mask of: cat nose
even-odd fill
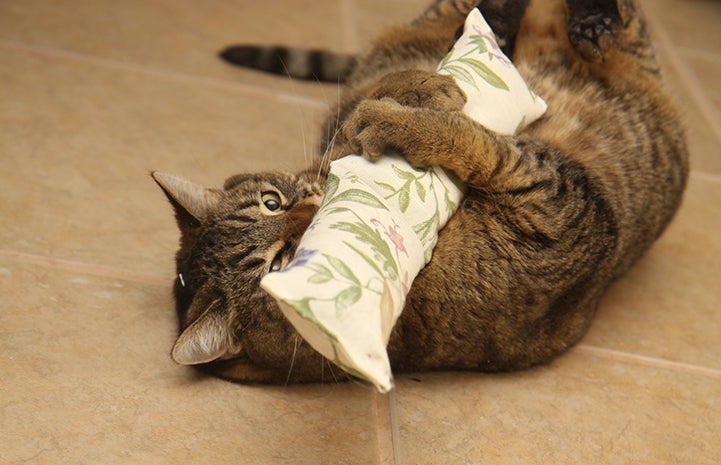
[[[299,235],[304,233],[310,224],[316,212],[318,211],[319,207],[318,203],[313,199],[305,199],[298,203],[291,208],[288,213],[292,230],[291,232]]]

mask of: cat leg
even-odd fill
[[[420,108],[425,108],[442,111],[461,111],[467,100],[465,95],[451,76],[420,70],[406,70],[387,74],[374,83],[366,98],[378,100],[385,98],[391,98],[402,105]]]
[[[454,42],[463,34],[463,20],[474,8],[478,8],[481,12],[496,36],[498,44],[506,55],[511,57],[514,49],[516,37],[520,27],[521,20],[530,0],[448,0],[436,2],[420,17],[413,22],[414,26],[426,21],[430,22],[449,19],[461,23],[455,34]]]
[[[587,63],[591,72],[610,82],[618,83],[624,81],[641,88],[655,87],[660,75],[659,67],[655,58],[654,50],[649,38],[644,17],[633,0],[567,0],[568,12],[567,34],[572,47]]]
[[[362,92],[363,98],[375,101],[382,99],[392,99],[399,104],[409,107],[425,108],[443,111],[461,111],[466,102],[466,96],[452,77],[433,72],[414,69],[389,73],[371,84]],[[324,149],[325,155],[310,169],[323,172],[329,168],[329,162],[355,152],[353,146],[348,144],[341,130]],[[339,117],[340,121],[346,120],[348,115],[344,114]],[[347,110],[359,105],[355,102],[354,106],[346,105]]]
[[[498,44],[506,56],[512,58],[515,47],[516,37],[519,31],[522,18],[530,0],[486,0],[481,2],[478,7],[494,33]]]
[[[439,166],[452,171],[466,184],[480,190],[502,190],[508,188],[503,183],[510,182],[513,189],[539,182],[545,173],[536,166],[535,156],[522,153],[513,137],[501,135],[488,130],[459,111],[437,111],[424,108],[414,108],[401,105],[389,97],[379,100],[367,100],[361,103],[345,122],[342,135],[348,140],[348,153],[359,153],[370,159],[389,153],[401,153],[413,166],[421,168]],[[514,171],[515,178],[507,175],[509,170]]]
[[[567,0],[568,12],[568,37],[571,43],[581,56],[590,61],[602,61],[603,54],[613,45],[616,33],[622,25],[621,17],[616,0]]]

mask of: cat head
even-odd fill
[[[173,206],[181,235],[180,248],[176,255],[177,276],[173,287],[180,326],[180,334],[172,350],[172,357],[179,364],[196,365],[219,376],[239,381],[281,382],[290,379],[297,381],[321,379],[324,360],[304,342],[284,317],[276,303],[260,286],[261,277],[283,268],[291,260],[300,239],[318,208],[323,194],[323,187],[314,177],[282,173],[240,174],[229,178],[222,189],[206,188],[176,176],[154,171],[152,175]]]

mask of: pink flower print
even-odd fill
[[[402,284],[401,282],[402,287],[402,291],[404,298],[408,293],[410,289],[409,282],[409,274],[407,270],[404,275],[404,278]]]
[[[370,220],[372,224],[383,229],[384,233],[391,241],[395,246],[397,256],[399,251],[404,253],[409,256],[404,244],[404,238],[398,231],[399,225],[393,221],[393,226],[389,227],[385,227],[380,221],[374,218]]]
[[[512,66],[512,62],[507,58],[498,45],[495,37],[493,34],[489,35],[483,32],[477,25],[473,25],[473,28],[476,33],[481,36],[484,40],[491,48],[495,53],[488,51],[489,56],[497,58],[500,62],[507,66]]]

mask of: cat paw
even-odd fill
[[[514,51],[516,38],[519,31],[521,22],[528,4],[530,0],[485,0],[481,2],[476,2],[476,6],[480,9],[485,19],[495,34],[497,43],[507,57],[512,58]]]
[[[349,147],[352,151],[369,159],[373,159],[397,149],[391,141],[397,136],[398,130],[395,121],[399,112],[403,111],[404,107],[392,98],[384,98],[379,100],[366,100],[360,103],[346,120],[342,129],[343,135],[348,142]]]
[[[572,45],[580,55],[588,61],[597,62],[602,61],[604,53],[614,44],[616,32],[621,25],[621,18],[614,4],[613,8],[607,8],[608,11],[594,12],[587,12],[580,16],[572,14],[568,26],[568,37]]]
[[[466,96],[452,77],[431,72],[416,70],[407,70],[398,72],[390,73],[379,79],[370,92],[369,98],[378,100],[386,98],[390,98],[402,105],[419,108],[425,108],[442,111],[460,111],[466,103]]]

